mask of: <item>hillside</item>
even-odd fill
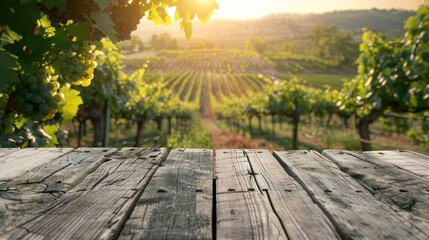
[[[320,14],[279,14],[267,16],[263,18],[254,20],[229,20],[211,19],[207,25],[195,24],[194,30],[193,39],[208,39],[214,43],[215,47],[241,47],[246,39],[252,36],[262,36],[271,40],[279,40],[297,37],[306,35],[311,28],[318,24],[335,25],[341,30],[358,34],[362,28],[366,28],[392,35],[401,35],[403,31],[403,26],[407,18],[415,13],[413,11],[395,10],[384,10],[372,9],[370,10],[360,10],[338,11]],[[153,34],[168,33],[173,37],[177,38],[180,44],[186,44],[185,37],[177,23],[170,26],[157,26],[152,23],[144,20],[135,33],[147,41]]]

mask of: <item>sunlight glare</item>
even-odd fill
[[[327,12],[336,10],[359,9],[367,9],[376,8],[387,9],[394,8],[410,10],[416,10],[423,2],[423,0],[379,0],[375,1],[371,0],[327,0],[323,1],[317,0],[304,0],[300,1],[292,0],[216,0],[219,4],[219,9],[215,11],[213,18],[228,19],[256,19],[270,14],[271,13],[316,13]]]

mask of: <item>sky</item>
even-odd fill
[[[416,10],[423,2],[423,0],[216,0],[219,4],[219,8],[214,14],[213,18],[220,19],[256,19],[274,13],[319,13],[337,10],[356,9],[369,9],[374,8],[385,9],[398,8],[396,9]]]

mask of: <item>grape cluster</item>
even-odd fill
[[[61,79],[74,85],[80,85],[84,87],[89,86],[94,76],[93,72],[97,65],[95,61],[96,57],[94,51],[96,47],[91,44],[84,44],[81,48],[78,44],[74,43],[68,51],[61,53],[58,57],[60,68],[60,75]]]
[[[92,0],[67,0],[66,4],[67,12],[71,19],[75,22],[87,22],[88,20],[88,16],[90,16],[92,12],[94,12],[100,10],[97,4]]]
[[[132,37],[130,35],[132,31],[136,30],[141,18],[144,17],[140,10],[139,1],[134,1],[130,4],[124,5],[120,4],[112,6],[110,10],[110,16],[112,20],[115,24],[115,29],[117,33],[118,39],[119,41],[124,40],[128,40]]]
[[[17,110],[23,114],[23,116],[36,121],[41,120],[48,120],[53,118],[59,109],[59,106],[65,102],[64,95],[58,91],[61,84],[57,80],[59,76],[52,76],[43,71],[40,71],[32,75],[28,76],[20,83],[16,86],[16,90],[14,94],[15,106]]]
[[[14,121],[17,119],[18,115],[18,114],[11,112],[11,113],[1,116],[0,114],[0,132],[5,132],[3,133],[9,134],[13,133],[15,130]]]
[[[45,14],[47,15],[50,21],[52,26],[56,28],[59,28],[67,24],[69,17],[68,15],[65,7],[61,7],[55,6],[49,9],[44,5],[41,3],[38,4],[40,10]]]

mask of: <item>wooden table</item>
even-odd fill
[[[64,149],[0,149],[0,239],[235,239],[429,239],[429,157],[411,151],[378,151],[361,153],[328,149],[321,154],[314,151],[287,151],[271,153],[265,150],[242,150],[174,149],[167,155],[166,148],[154,149],[126,148],[121,150],[106,148],[92,148]]]

